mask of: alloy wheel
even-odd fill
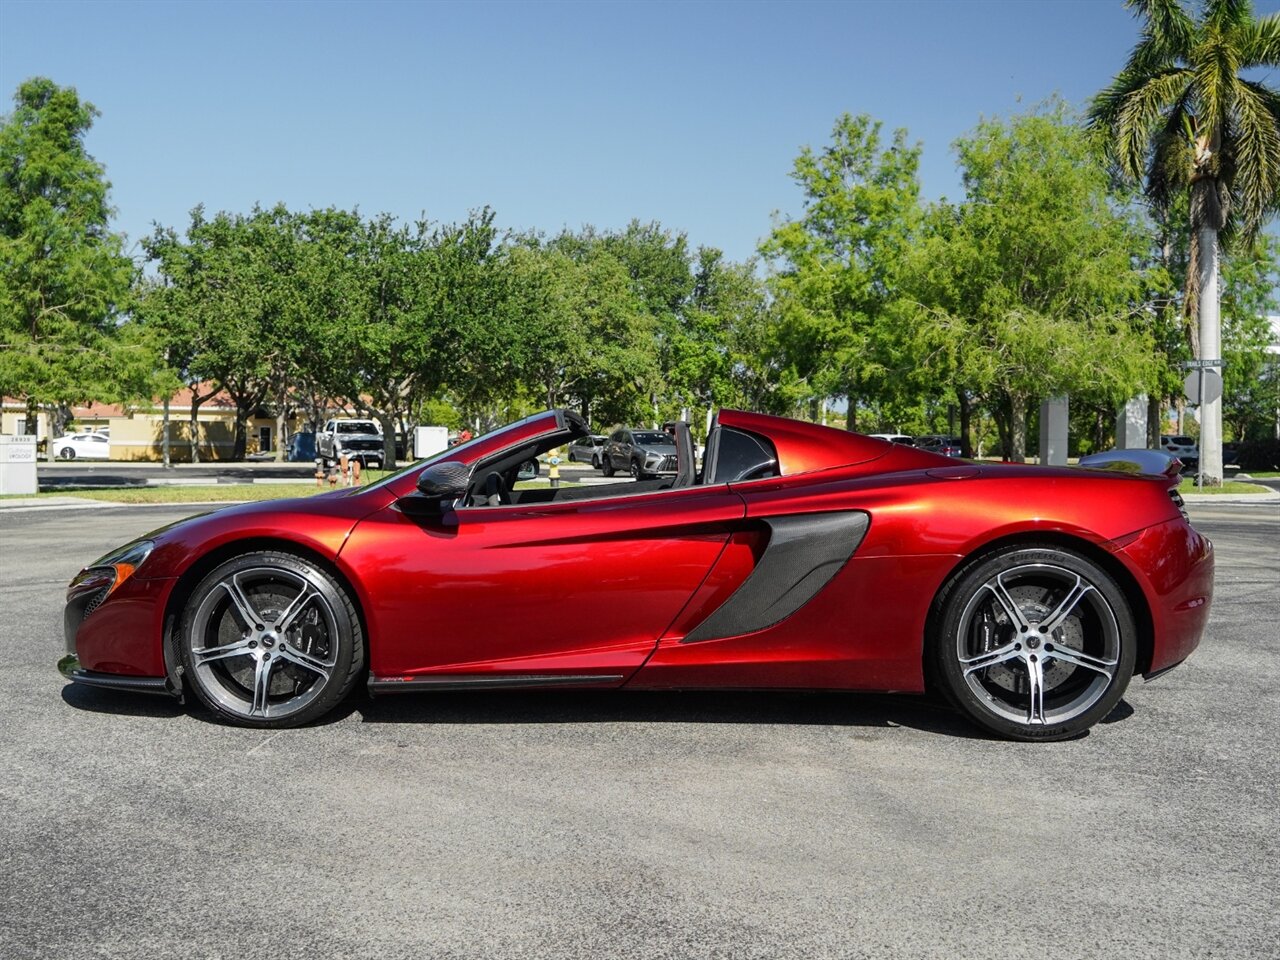
[[[196,590],[183,625],[183,659],[190,681],[202,700],[218,712],[238,722],[270,726],[302,722],[330,708],[350,687],[355,643],[352,637],[353,617],[344,597],[327,576],[299,558],[265,554],[235,560],[217,569]]]

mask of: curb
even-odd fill
[[[237,505],[252,501],[194,501],[155,503],[130,503],[66,497],[67,498],[18,499],[7,501],[0,500],[0,514],[8,512],[33,512],[59,510],[80,510],[98,507],[111,509],[128,508],[154,509],[162,508],[211,507],[217,508]]]
[[[1181,494],[1185,504],[1235,504],[1272,503],[1280,500],[1280,492],[1269,490],[1265,493],[1249,494]]]

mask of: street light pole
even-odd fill
[[[1217,231],[1211,228],[1201,228],[1199,239],[1200,276],[1198,301],[1200,361],[1222,357],[1219,302],[1219,247]],[[1223,478],[1222,455],[1222,397],[1217,397],[1206,404],[1203,390],[1204,384],[1201,378],[1200,417],[1200,482],[1207,476],[1211,484],[1220,484]],[[1220,370],[1215,363],[1214,372],[1220,374]]]

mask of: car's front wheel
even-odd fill
[[[192,592],[181,620],[178,646],[185,678],[198,698],[223,719],[241,725],[261,727],[291,727],[313,721],[331,710],[349,694],[364,665],[364,644],[358,616],[348,593],[328,572],[303,557],[272,551],[248,553],[223,563],[207,575]]]
[[[644,472],[641,462],[637,460],[632,460],[630,466],[630,474],[633,479],[637,481],[644,479]]]
[[[601,469],[601,461],[598,455],[593,455],[592,460],[592,467],[595,469]]]
[[[74,460],[76,457],[76,452],[74,448],[68,446],[61,449],[59,453],[59,457],[64,460]]]
[[[1136,660],[1137,634],[1133,613],[1121,589],[1107,571],[1080,554],[1050,546],[1012,547],[980,559],[957,573],[940,594],[928,651],[930,674],[960,711],[983,728],[1007,738],[1030,741],[1065,739],[1078,735],[1111,712],[1127,688]]]
[[[615,469],[611,457],[607,454],[603,457],[602,470],[605,477],[612,478],[615,474]]]

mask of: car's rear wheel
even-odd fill
[[[1065,739],[1082,733],[1113,710],[1128,686],[1136,658],[1137,635],[1133,613],[1121,589],[1105,570],[1081,555],[1057,547],[1015,547],[984,557],[960,571],[941,593],[928,653],[930,674],[961,712],[985,729],[1007,738],[1030,741]]]
[[[59,457],[64,460],[74,460],[76,457],[76,452],[74,448],[68,446],[61,449],[59,453]]]
[[[287,727],[311,722],[333,709],[352,689],[364,664],[363,636],[356,610],[345,590],[327,571],[296,555],[271,551],[246,554],[223,563],[201,581],[189,598],[180,625],[179,650],[187,681],[199,699],[222,718],[242,726]]]

